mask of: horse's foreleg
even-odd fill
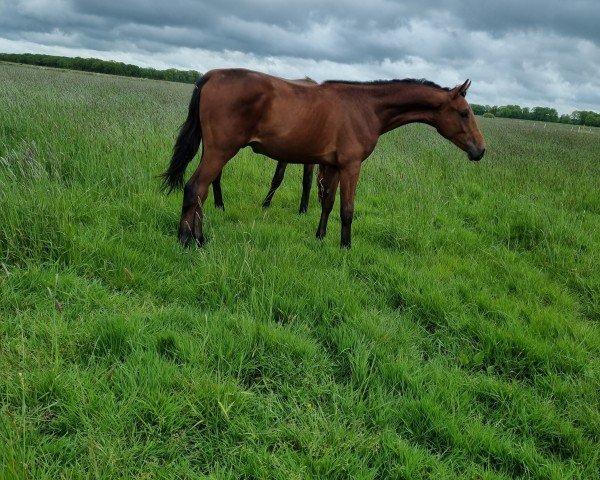
[[[321,216],[316,236],[319,239],[323,239],[326,234],[327,224],[329,216],[332,210],[339,181],[339,171],[337,168],[326,166],[322,166],[320,170],[320,175],[322,175],[323,195],[321,204],[322,208]]]
[[[272,180],[270,189],[262,204],[263,208],[269,207],[274,194],[277,189],[281,184],[284,177],[286,166],[287,168],[287,163],[279,161],[278,163]]]
[[[214,206],[219,209],[224,210],[224,206],[221,187],[221,181],[222,171],[220,171],[216,178],[212,183],[213,194],[214,200]]]
[[[308,206],[310,196],[310,192],[312,184],[313,172],[314,168],[314,164],[305,164],[304,167],[303,173],[302,190],[302,194],[299,211],[300,214],[306,213]]]
[[[199,166],[185,186],[184,193],[181,218],[179,228],[179,239],[182,244],[188,246],[194,239],[200,247],[205,241],[203,233],[203,212],[202,207],[207,197],[210,184],[215,181],[225,164],[233,155],[217,154],[209,154],[205,149]]]
[[[341,248],[351,248],[351,226],[353,218],[355,193],[360,171],[361,164],[358,162],[347,165],[340,171],[340,206],[341,228]]]

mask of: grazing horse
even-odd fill
[[[299,209],[299,213],[302,214],[307,212],[313,176],[314,164],[304,164],[303,169],[302,192],[301,200]],[[269,207],[275,192],[281,184],[288,164],[282,160],[277,163],[274,175],[272,179],[270,188],[262,204],[263,209]],[[224,210],[224,205],[222,197],[222,192],[220,183],[222,171],[212,184],[213,188],[214,201],[215,207]],[[290,80],[293,82],[301,84],[317,84],[314,80],[306,76],[304,79]],[[321,189],[319,189],[319,201],[321,197]]]
[[[299,210],[299,213],[302,214],[307,212],[313,176],[314,164],[304,164],[303,168],[302,193]],[[277,189],[280,185],[283,179],[286,167],[287,167],[288,163],[279,160],[272,180],[270,189],[262,204],[263,209],[269,207],[274,194]],[[319,193],[319,199],[321,198]]]
[[[165,189],[170,191],[182,185],[185,168],[199,149],[200,141],[204,142],[200,165],[185,185],[179,231],[179,241],[186,246],[193,241],[204,244],[202,207],[210,185],[217,177],[226,163],[243,147],[249,146],[256,152],[287,163],[320,164],[322,179],[322,212],[316,235],[320,240],[325,237],[328,219],[332,209],[338,184],[340,188],[341,246],[350,248],[355,191],[362,163],[374,149],[380,135],[405,124],[419,122],[431,125],[443,136],[465,151],[471,160],[481,160],[487,147],[465,96],[471,81],[451,89],[441,87],[432,82],[413,79],[367,82],[328,81],[321,84],[305,84],[243,69],[223,69],[208,72],[197,82],[190,102],[188,116],[179,133],[169,167],[163,175]]]
[[[302,192],[301,200],[299,210],[300,215],[307,212],[310,193],[313,178],[314,164],[304,164],[303,169]],[[274,194],[282,182],[286,168],[288,164],[283,161],[278,161],[274,175],[272,180],[270,189],[262,204],[263,208],[269,207]],[[294,80],[295,83],[310,85],[316,85],[316,82],[307,76],[305,79]],[[319,200],[321,197],[321,190],[319,187]]]
[[[303,214],[307,212],[315,164],[304,164],[303,169],[302,192],[299,213]],[[262,208],[268,208],[270,205],[275,192],[282,183],[288,163],[280,161],[277,164],[274,175],[272,179],[270,189],[262,204]],[[215,207],[224,210],[224,206],[220,181],[221,181],[222,171],[212,184],[213,188],[214,202]],[[321,201],[322,191],[320,182],[318,185],[319,195],[319,202]]]

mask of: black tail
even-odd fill
[[[186,167],[196,154],[199,148],[202,136],[199,114],[200,91],[208,79],[204,76],[196,81],[190,104],[187,118],[181,127],[177,140],[173,149],[173,154],[168,168],[161,176],[163,180],[162,189],[168,193],[183,187],[183,180]]]

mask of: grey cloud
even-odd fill
[[[582,38],[600,35],[596,22],[600,17],[600,2],[575,0],[571,2],[521,2],[510,0],[499,6],[494,2],[471,1],[395,2],[380,0],[371,2],[343,1],[328,5],[312,0],[291,3],[273,0],[223,0],[216,2],[199,2],[191,0],[178,0],[151,2],[140,0],[119,1],[69,0],[46,2],[38,0],[30,8],[31,1],[7,2],[8,11],[0,25],[6,32],[48,32],[58,28],[68,33],[74,30],[93,29],[92,39],[144,41],[160,48],[162,44],[221,50],[234,50],[261,55],[285,55],[348,62],[397,58],[403,55],[425,55],[418,50],[424,46],[435,46],[436,52],[424,52],[441,57],[458,58],[471,50],[464,38],[464,31],[484,31],[496,36],[523,30],[577,34]],[[425,39],[410,29],[411,24],[431,24],[432,37]]]
[[[296,72],[298,64],[314,70],[302,72],[319,78],[319,72],[342,72],[370,79],[374,75],[399,76],[428,76],[439,82],[457,82],[468,76],[480,82],[488,103],[499,103],[498,98],[513,98],[513,103],[543,102],[568,106],[586,104],[599,111],[600,71],[600,3],[596,0],[546,1],[541,0],[493,2],[477,0],[394,1],[386,0],[344,0],[327,4],[321,1],[245,0],[196,1],[190,0],[150,1],[144,0],[0,0],[0,37],[15,42],[27,41],[42,46],[57,46],[72,51],[84,49],[102,52],[127,52],[150,63],[159,59],[180,58],[179,67],[199,68],[198,63],[209,68],[221,59],[223,63],[236,59],[244,65],[263,65],[271,69]]]
[[[490,2],[474,0],[456,1],[452,9],[463,25],[469,29],[487,31],[496,35],[502,35],[510,32],[528,30],[548,31],[568,37],[588,39],[597,43],[600,39],[600,2],[593,0],[550,1],[544,0],[507,0],[500,2]]]

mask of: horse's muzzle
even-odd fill
[[[469,148],[467,152],[469,160],[474,161],[478,161],[482,159],[485,153],[485,147],[471,147],[473,148]]]

